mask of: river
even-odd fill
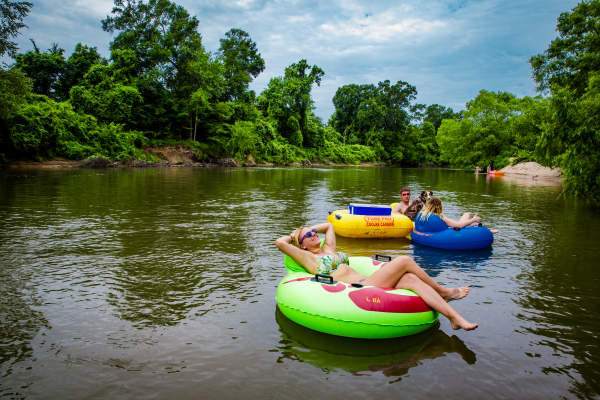
[[[0,170],[0,396],[7,398],[83,398],[274,399],[391,397],[420,399],[443,398],[598,398],[600,394],[600,273],[600,213],[581,201],[560,199],[560,185],[532,179],[491,178],[458,170],[361,167],[327,168],[180,168],[132,169]],[[456,219],[465,211],[478,212],[487,226],[500,230],[490,251],[452,252],[416,247],[407,240],[363,240],[338,238],[338,249],[352,255],[410,255],[443,286],[470,285],[470,296],[451,304],[463,315],[481,326],[473,332],[453,331],[445,317],[430,331],[409,338],[369,341],[328,336],[295,325],[277,311],[274,292],[285,271],[274,240],[298,226],[323,222],[330,211],[347,207],[349,202],[387,204],[398,200],[401,186],[408,185],[414,195],[427,188],[443,200],[445,214]]]

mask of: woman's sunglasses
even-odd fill
[[[312,229],[304,234],[300,240],[299,243],[301,245],[304,239],[315,235],[317,234],[317,229]]]

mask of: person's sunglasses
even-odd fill
[[[410,193],[403,193],[400,195],[405,196],[410,196]]]
[[[301,245],[304,239],[315,235],[317,234],[317,229],[312,229],[304,234],[300,240],[299,243]]]

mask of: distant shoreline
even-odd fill
[[[157,162],[149,162],[141,160],[131,160],[114,162],[102,157],[78,161],[57,159],[40,161],[25,160],[9,162],[3,166],[10,169],[39,169],[48,170],[86,168],[142,168],[165,167],[189,167],[204,168],[227,167],[387,167],[385,163],[370,163],[348,164],[306,161],[301,163],[280,164],[255,162],[250,155],[246,161],[240,163],[232,158],[219,159],[206,162],[197,161],[193,152],[186,148],[178,146],[164,146],[157,148],[150,148],[145,151],[162,160]],[[538,179],[560,181],[563,177],[560,169],[544,167],[534,162],[524,162],[501,169],[505,176],[526,179]],[[421,166],[419,168],[444,167],[438,166]],[[487,175],[482,170],[478,175]]]

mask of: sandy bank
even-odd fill
[[[506,167],[500,170],[506,175],[511,175],[525,177],[530,177],[534,179],[547,179],[558,180],[562,179],[562,171],[558,168],[551,168],[542,166],[535,162],[525,162]]]

